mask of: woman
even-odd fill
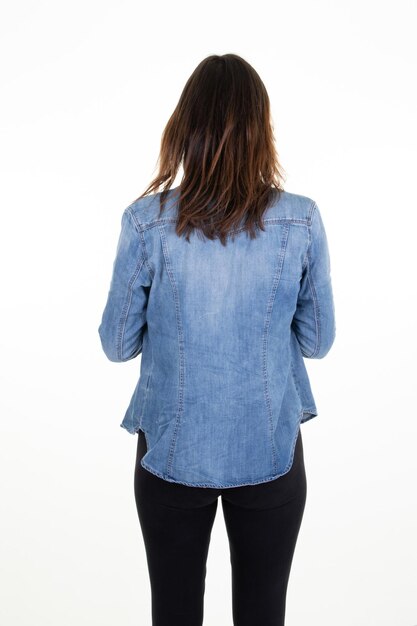
[[[220,495],[229,542],[232,572],[233,618],[235,626],[284,626],[287,584],[306,499],[306,482],[300,424],[318,415],[303,358],[323,358],[335,339],[335,321],[328,244],[321,215],[315,200],[283,190],[283,175],[275,149],[268,94],[258,74],[244,59],[231,53],[206,57],[191,74],[162,136],[158,174],[143,194],[124,210],[108,298],[99,329],[103,350],[111,361],[124,362],[141,355],[140,376],[120,427],[138,436],[134,486],[137,509],[146,551],[151,586],[153,626],[197,626],[203,624],[203,605],[208,547]],[[181,184],[171,188],[181,164],[184,170]]]

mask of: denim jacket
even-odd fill
[[[199,487],[223,488],[264,483],[285,474],[291,468],[299,425],[318,415],[303,358],[323,358],[335,340],[335,316],[328,244],[321,215],[315,201],[307,197],[283,191],[264,215],[265,231],[258,230],[256,239],[251,239],[242,227],[234,230],[235,238],[223,246],[219,240],[209,240],[194,230],[188,242],[175,234],[176,210],[175,194],[177,187],[168,192],[166,210],[158,217],[160,192],[136,200],[124,210],[107,300],[98,330],[103,351],[110,361],[124,362],[141,355],[139,378],[120,426],[133,435],[144,430],[148,449],[141,461],[143,467],[166,481]]]

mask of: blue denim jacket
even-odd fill
[[[258,230],[256,239],[251,239],[243,228],[235,229],[235,239],[223,247],[219,240],[209,240],[193,231],[189,242],[175,234],[176,207],[174,187],[168,193],[166,210],[158,217],[160,192],[135,201],[124,210],[108,296],[98,331],[104,352],[110,361],[123,362],[141,355],[139,378],[121,424],[132,435],[143,429],[148,448],[140,463],[144,468],[165,480],[190,486],[222,488],[269,482],[290,470],[300,424],[318,415],[303,357],[322,358],[327,354],[335,339],[335,316],[328,244],[322,218],[316,202],[305,196],[284,192],[264,215],[265,231]]]

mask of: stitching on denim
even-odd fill
[[[290,458],[286,467],[283,473],[284,473],[288,472],[292,465],[294,458],[294,454],[298,436],[298,431],[299,431],[302,418],[303,414],[303,409],[301,409],[298,416],[296,433],[297,433],[296,437],[294,437],[291,450],[290,457]]]
[[[264,378],[264,393],[268,414],[270,437],[270,443],[272,450],[272,460],[274,468],[277,468],[276,452],[273,439],[273,426],[271,402],[268,390],[267,356],[268,340],[268,334],[275,297],[280,280],[289,236],[290,225],[286,224],[283,230],[277,264],[273,278],[271,291],[268,302],[267,307],[264,324],[262,351],[262,370]]]
[[[312,201],[306,223],[307,223],[307,228],[308,240],[307,247],[304,259],[302,265],[302,272],[304,271],[307,265],[308,255],[311,244],[312,239],[311,236],[311,232],[312,216],[314,209],[315,211],[316,203]]]
[[[309,225],[310,226],[311,226],[313,217],[313,212],[317,209],[317,205],[315,201],[313,200],[311,203],[309,212],[307,220]]]
[[[142,401],[141,412],[139,416],[139,421],[140,425],[142,425],[146,411],[147,406],[149,397],[149,387],[153,372],[154,364],[153,351],[152,354],[152,360],[148,375],[147,376],[146,385],[143,392],[142,396],[143,400]],[[132,418],[133,421],[133,415]]]
[[[290,362],[291,372],[295,388],[298,396],[300,400],[301,406],[302,404],[301,395],[295,373],[294,366],[292,358],[291,357]]]
[[[164,230],[162,225],[158,225],[167,272],[172,286],[176,315],[178,338],[179,360],[179,379],[178,402],[177,413],[175,419],[174,431],[172,437],[169,450],[166,468],[168,475],[172,467],[174,450],[181,416],[183,412],[184,380],[185,363],[184,338],[181,320],[180,304],[178,292],[172,267],[170,260],[167,242]]]
[[[309,413],[314,412],[318,409],[316,408],[318,407],[312,406],[308,407],[303,407],[303,413]]]
[[[284,217],[280,218],[276,217],[277,218],[264,218],[264,223],[280,224],[291,223],[297,224],[308,225],[309,223],[309,218],[304,219],[302,218],[288,218]],[[177,218],[164,217],[166,218],[157,218],[150,221],[144,224],[140,224],[140,230],[143,231],[162,225],[165,223],[177,223]],[[245,230],[245,226],[240,228],[231,230],[228,232],[231,234],[242,232]]]
[[[321,340],[320,308],[313,280],[310,274],[309,267],[310,269],[311,251],[311,246],[309,244],[307,263],[308,263],[307,274],[307,280],[313,300],[313,308],[315,320],[316,330],[316,340],[315,347],[312,352],[307,358],[312,358],[319,352]],[[310,221],[309,232],[312,228],[312,224],[314,217],[313,213],[315,213],[317,209],[317,204],[313,201],[311,206],[310,217]],[[310,234],[310,244],[311,244],[312,238],[311,231]]]
[[[308,272],[307,278],[310,289],[313,299],[313,308],[315,320],[316,328],[316,344],[314,349],[312,353],[309,358],[314,357],[318,352],[320,347],[321,337],[320,311],[320,308],[315,289],[313,281]]]
[[[128,432],[133,435],[136,434],[135,428],[133,425],[133,419],[128,420],[127,418],[124,418],[122,422],[118,425],[123,428]],[[129,426],[129,423],[131,423],[131,426]]]
[[[305,423],[316,417],[317,417],[318,413],[315,409],[312,408],[311,410],[304,410],[302,418],[300,423]]]
[[[116,345],[117,355],[119,360],[123,360],[123,346],[124,336],[126,325],[128,313],[131,305],[132,298],[133,286],[135,282],[141,271],[144,261],[142,257],[137,263],[134,273],[129,281],[128,286],[127,299],[123,307],[119,321]]]
[[[148,435],[147,431],[145,431],[142,424],[141,424],[138,429],[139,430],[140,428],[144,434],[146,445],[146,452],[150,451],[149,450],[149,446]],[[137,432],[139,435],[138,431]]]
[[[134,223],[136,230],[140,236],[141,246],[141,252],[143,256],[146,265],[150,280],[153,281],[153,274],[152,269],[149,263],[148,256],[144,234],[143,234],[145,229],[142,226],[140,222],[131,210],[130,207],[127,207],[126,212],[128,212],[132,219]]]
[[[302,265],[301,272],[303,273],[307,265],[308,259],[309,250],[311,245],[311,229],[309,224],[307,227],[307,235],[308,239],[307,242],[307,246],[305,256]]]

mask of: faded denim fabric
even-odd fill
[[[98,331],[104,352],[110,361],[123,362],[141,355],[140,376],[121,424],[131,435],[144,430],[148,449],[141,462],[144,468],[165,480],[191,486],[221,488],[263,483],[279,477],[291,468],[299,425],[318,415],[303,358],[323,358],[335,340],[335,316],[327,237],[317,203],[305,196],[284,192],[264,215],[265,231],[258,230],[255,240],[240,228],[235,230],[235,241],[229,239],[225,248],[218,240],[210,241],[194,231],[189,242],[175,234],[176,211],[175,192],[179,187],[169,190],[166,209],[158,218],[160,192],[140,199],[124,209],[108,297]]]

